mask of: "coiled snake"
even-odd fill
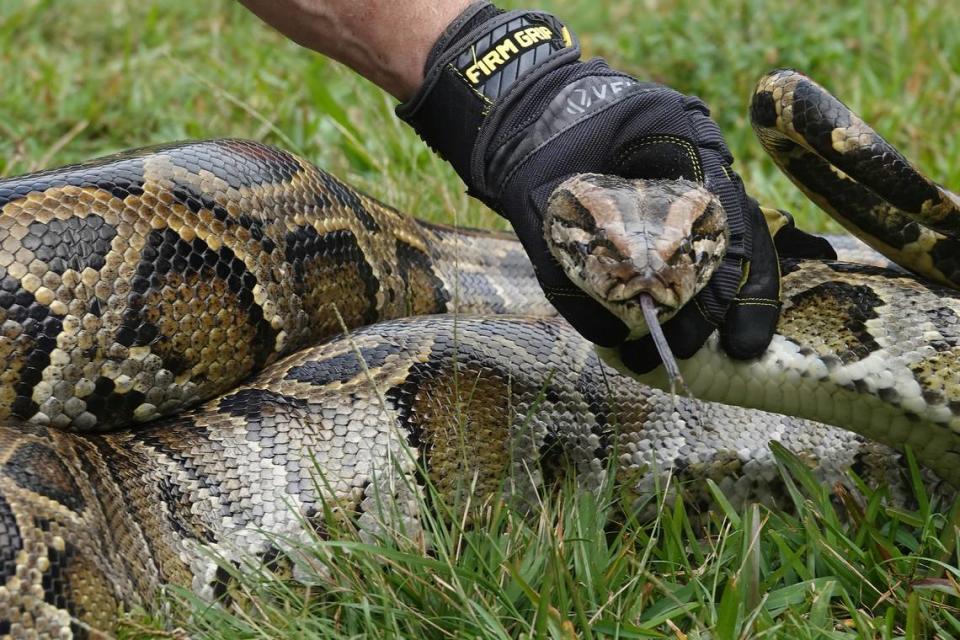
[[[954,291],[896,272],[858,265],[784,259],[784,315],[770,353],[756,363],[729,364],[712,343],[683,367],[696,394],[826,421],[862,434],[783,416],[668,396],[601,365],[591,347],[552,313],[517,242],[511,236],[427,225],[372,200],[292,155],[251,142],[223,140],[161,147],[0,181],[0,635],[64,637],[112,627],[120,606],[151,602],[161,584],[182,584],[211,599],[228,589],[226,575],[211,558],[276,557],[280,539],[309,539],[305,526],[326,501],[346,507],[365,536],[416,518],[405,495],[421,486],[421,466],[450,500],[464,484],[488,496],[506,486],[521,500],[565,461],[586,487],[602,482],[612,455],[624,482],[641,495],[668,469],[687,480],[687,499],[705,499],[696,480],[711,477],[735,500],[778,501],[780,484],[767,441],[778,440],[802,456],[825,482],[842,481],[849,467],[897,492],[900,457],[876,441],[913,447],[922,461],[952,484],[959,481],[960,300]],[[761,137],[816,201],[849,216],[845,224],[865,227],[865,239],[925,277],[955,286],[956,199],[897,164],[871,165],[882,140],[800,74],[780,72],[764,78],[754,98],[753,115]],[[812,147],[840,170],[828,170],[784,136]],[[884,170],[901,179],[881,201],[874,188],[892,183]],[[663,186],[630,185],[637,194]],[[377,505],[396,504],[389,517]]]

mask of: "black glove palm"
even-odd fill
[[[692,355],[718,326],[725,351],[735,358],[759,356],[770,341],[779,311],[779,273],[776,254],[758,205],[745,194],[740,178],[729,168],[733,160],[706,106],[699,100],[654,83],[643,83],[610,68],[601,58],[579,63],[579,47],[563,26],[549,14],[519,11],[503,13],[487,3],[478,3],[462,14],[439,40],[428,61],[426,80],[415,98],[398,108],[398,114],[459,172],[472,194],[509,219],[530,257],[546,295],[566,319],[589,340],[604,347],[620,346],[622,362],[635,371],[646,372],[660,362],[650,339],[624,343],[628,330],[622,323],[568,280],[547,249],[542,233],[542,213],[551,190],[568,175],[583,172],[607,173],[636,178],[689,179],[702,183],[719,197],[727,213],[731,241],[724,261],[706,288],[663,327],[674,353],[682,359]]]

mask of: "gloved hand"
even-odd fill
[[[609,173],[631,178],[689,179],[703,184],[720,198],[728,217],[729,245],[726,257],[705,289],[662,327],[676,357],[690,358],[718,326],[723,347],[730,356],[741,359],[759,356],[769,344],[779,313],[779,273],[776,253],[758,204],[747,196],[721,134],[702,101],[657,84],[642,82],[610,68],[602,58],[581,63],[578,42],[554,16],[536,11],[503,12],[486,2],[474,3],[447,28],[428,57],[423,85],[412,99],[396,108],[399,116],[413,127],[431,147],[454,166],[471,193],[510,221],[534,266],[544,292],[561,314],[587,339],[603,347],[618,347],[623,363],[638,374],[658,366],[660,358],[649,337],[624,343],[628,330],[623,323],[570,282],[550,254],[542,234],[542,216],[549,194],[565,177],[578,172]]]

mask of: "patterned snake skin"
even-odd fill
[[[640,498],[669,470],[684,480],[684,500],[705,504],[704,477],[714,479],[736,503],[756,499],[775,506],[784,494],[767,442],[778,440],[802,457],[824,483],[843,482],[850,468],[903,499],[900,455],[859,435],[804,420],[680,398],[643,386],[600,363],[591,348],[545,303],[520,246],[509,236],[450,229],[418,222],[366,197],[290,154],[253,143],[225,140],[156,148],[0,182],[0,635],[15,637],[81,637],[113,627],[120,607],[152,603],[163,584],[186,586],[207,599],[230,594],[229,575],[213,560],[294,555],[279,539],[301,540],[322,506],[336,503],[352,516],[363,535],[374,537],[386,527],[418,525],[409,495],[422,489],[425,473],[451,501],[465,478],[476,477],[475,492],[488,496],[504,489],[522,502],[541,481],[574,472],[586,488],[600,483],[614,457],[620,481]],[[862,313],[881,308],[906,287],[935,297],[937,289],[878,270],[798,262],[791,269],[817,275],[790,291],[785,323],[798,352],[825,352],[839,362],[865,359],[862,346],[889,342]],[[959,330],[953,300],[921,307],[930,347],[949,359]],[[952,381],[948,363],[922,372],[931,405]],[[817,316],[835,302],[837,315],[816,329]]]

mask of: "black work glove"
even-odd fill
[[[746,195],[739,176],[730,169],[733,159],[704,102],[660,85],[638,81],[609,67],[602,58],[579,63],[580,51],[576,40],[554,16],[536,11],[502,11],[482,1],[471,6],[452,23],[436,43],[426,65],[424,83],[415,96],[396,110],[438,154],[451,163],[474,195],[510,221],[533,264],[546,297],[583,336],[602,347],[618,347],[623,364],[641,374],[661,362],[650,337],[625,343],[628,327],[569,281],[547,248],[542,231],[542,217],[549,194],[565,177],[582,172],[615,174],[630,178],[689,179],[700,183],[719,196],[728,218],[729,246],[725,258],[706,287],[662,328],[677,358],[688,358],[718,326],[724,350],[735,359],[758,357],[768,346],[780,311],[777,255],[758,205]]]
[[[824,238],[797,229],[792,214],[782,209],[775,209],[761,206],[761,211],[765,219],[769,233],[773,237],[776,250],[780,259],[803,259],[836,260],[838,255],[830,242]]]

